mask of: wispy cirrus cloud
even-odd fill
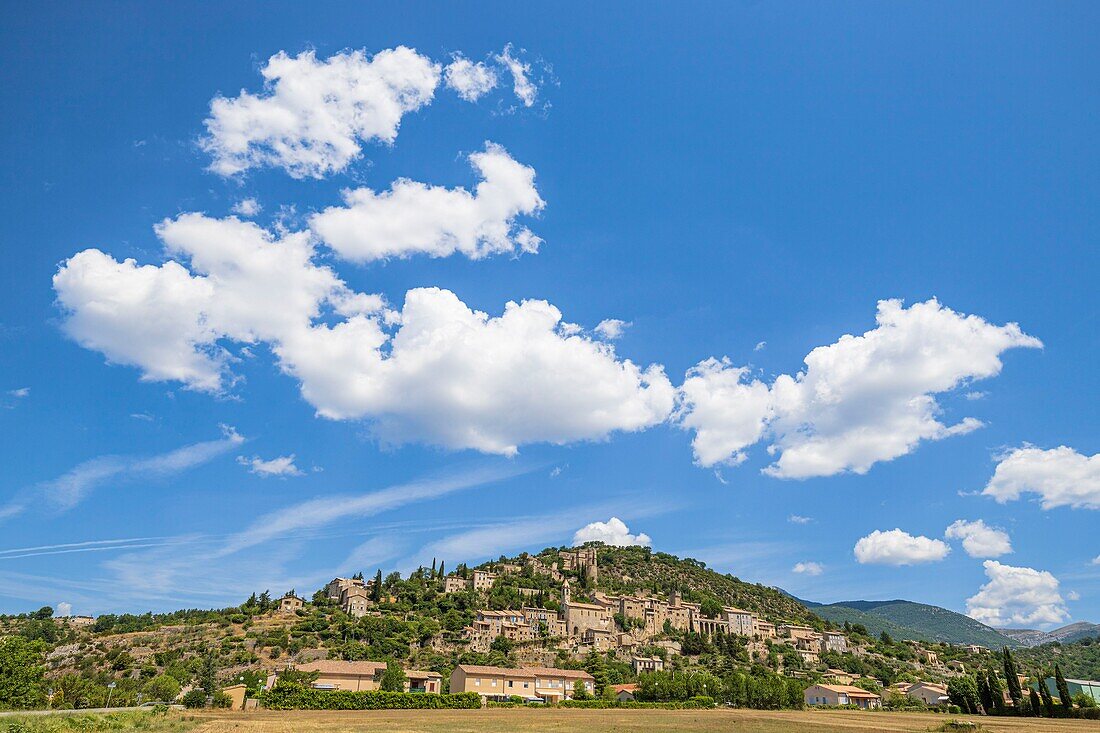
[[[231,427],[222,425],[223,438],[191,444],[157,455],[144,457],[109,455],[98,457],[82,462],[61,476],[35,485],[0,508],[0,521],[21,514],[33,504],[42,501],[56,511],[67,511],[75,507],[97,488],[108,482],[116,483],[141,479],[164,478],[204,464],[234,449],[246,440]]]

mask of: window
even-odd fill
[[[514,684],[512,680],[508,680],[507,685],[510,688],[512,688]]]
[[[474,684],[475,682],[475,686],[481,686],[481,680],[479,679],[475,679]]]

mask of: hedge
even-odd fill
[[[596,709],[611,708],[644,709],[650,708],[663,709],[702,709],[715,707],[715,702],[713,698],[706,696],[697,696],[684,701],[654,702],[605,700],[601,699],[585,700],[568,700],[556,703],[556,707],[583,708],[592,708]]]
[[[303,709],[316,710],[368,710],[391,709],[480,709],[482,700],[477,693],[442,694],[399,692],[368,691],[320,690],[292,684],[283,684],[263,692],[257,698],[264,708],[283,710]]]

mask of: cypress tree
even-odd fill
[[[987,684],[993,705],[993,710],[999,715],[1005,714],[1004,695],[1004,691],[999,679],[995,670],[991,669],[987,671]]]
[[[985,714],[992,714],[994,707],[994,701],[990,690],[987,676],[984,671],[978,670],[976,674],[976,679],[978,696]]]
[[[377,603],[381,601],[382,575],[380,568],[377,572],[372,589],[371,600]]]
[[[1020,684],[1017,669],[1015,663],[1009,648],[1006,645],[1003,649],[1003,663],[1007,686],[1009,694],[1018,712],[1021,708],[1023,696],[1022,688]]]
[[[1035,688],[1029,688],[1030,710],[1030,715],[1034,717],[1041,717],[1042,713],[1042,704],[1038,693]]]
[[[1055,671],[1056,683],[1061,703],[1063,707],[1063,712],[1067,714],[1072,710],[1073,706],[1072,698],[1065,680],[1060,669],[1060,665],[1055,664]]]
[[[434,579],[436,576],[437,566],[436,562],[436,558],[433,557],[433,563],[431,569],[431,573],[429,577]]]
[[[439,580],[445,577],[444,561],[440,561],[438,573]]]
[[[1046,716],[1051,718],[1055,717],[1055,712],[1053,700],[1046,681],[1047,675],[1042,673],[1039,677],[1039,693]]]

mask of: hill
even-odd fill
[[[1071,643],[1085,639],[1100,637],[1100,625],[1088,622],[1078,622],[1049,631],[1044,631],[1032,629],[1004,629],[1003,633],[1025,646],[1032,647],[1055,642],[1064,643]]]
[[[808,601],[800,601],[817,615],[836,624],[862,624],[871,634],[878,635],[884,631],[896,638],[911,640],[960,644],[976,644],[994,649],[1004,646],[1015,647],[1021,645],[1017,640],[964,615],[936,606],[898,599],[882,601],[847,601],[830,604],[820,604]]]

